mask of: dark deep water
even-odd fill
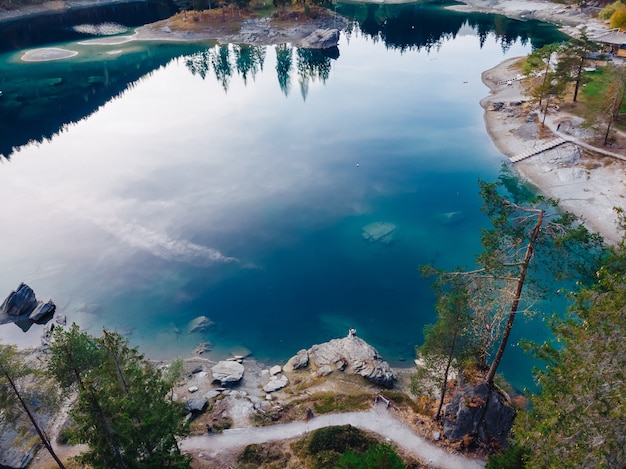
[[[488,92],[479,74],[507,58],[526,54],[534,47],[561,37],[550,26],[486,15],[461,15],[427,2],[408,5],[339,4],[338,11],[354,20],[335,51],[324,53],[289,47],[217,46],[207,43],[112,42],[108,44],[71,41],[52,44],[79,52],[74,58],[48,62],[21,62],[22,49],[0,54],[0,151],[6,158],[0,168],[0,224],[4,230],[0,247],[0,295],[5,296],[23,280],[32,286],[40,299],[54,298],[61,313],[96,335],[104,326],[128,335],[132,343],[156,359],[190,352],[198,342],[212,341],[216,358],[247,347],[261,361],[283,361],[300,349],[345,334],[351,326],[395,365],[412,361],[424,325],[434,320],[433,297],[417,269],[430,261],[441,267],[470,265],[479,248],[479,230],[484,225],[476,181],[497,179],[503,159],[486,134],[479,100]],[[515,339],[501,369],[516,386],[528,385],[531,363],[515,346]],[[3,342],[37,344],[42,326],[33,326],[27,335],[11,324],[0,327]],[[387,243],[364,240],[363,229],[376,221],[396,226]],[[216,324],[206,333],[188,334],[188,322],[202,314]],[[538,321],[517,323],[518,334],[540,338],[545,332]]]

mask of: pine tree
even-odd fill
[[[69,432],[71,441],[88,444],[89,449],[77,457],[79,462],[95,469],[103,468],[188,468],[190,459],[179,451],[177,438],[185,435],[188,429],[184,423],[182,405],[170,400],[173,381],[165,379],[163,373],[147,360],[120,335],[104,330],[102,338],[94,338],[80,331],[74,324],[69,331],[57,332],[51,348],[49,371],[64,388],[77,388],[78,399],[71,412],[74,423]]]
[[[626,432],[624,424],[626,416],[626,348],[626,276],[624,271],[617,273],[610,266],[598,270],[598,282],[595,287],[585,289],[575,296],[575,302],[566,318],[553,318],[552,325],[555,341],[529,346],[538,358],[545,361],[545,366],[535,372],[541,392],[531,397],[531,411],[519,418],[514,429],[515,439],[528,453],[527,467],[590,467],[623,468],[626,464]]]

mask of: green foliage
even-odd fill
[[[616,10],[610,17],[609,28],[617,28],[622,29],[626,27],[626,4]]]
[[[308,451],[313,454],[323,451],[333,451],[339,453],[343,453],[352,450],[358,452],[363,452],[367,450],[373,439],[357,428],[350,425],[336,426],[323,428],[316,431],[312,434],[308,446]]]
[[[286,457],[282,452],[271,445],[256,444],[246,445],[238,460],[240,467],[245,468],[250,467],[251,469],[255,469],[261,466],[282,461]]]
[[[445,289],[441,294],[443,310],[452,306],[451,311],[457,311],[448,322],[439,310],[441,323],[454,324],[460,317],[462,326],[459,331],[470,336],[470,341],[478,352],[477,362],[486,365],[488,357],[498,346],[485,379],[488,384],[492,384],[506,346],[517,312],[528,310],[530,304],[545,295],[546,277],[561,280],[573,278],[582,282],[588,281],[590,272],[596,272],[602,252],[602,239],[589,233],[572,214],[558,214],[555,201],[538,197],[522,204],[515,203],[505,196],[503,183],[488,183],[479,181],[483,202],[482,211],[489,217],[492,227],[483,231],[481,238],[483,250],[477,257],[477,268],[468,271],[436,272],[438,285],[448,285],[455,296],[445,297]],[[451,332],[450,327],[442,327],[442,337]],[[440,338],[433,343],[445,342]]]
[[[71,442],[88,444],[88,450],[77,457],[78,463],[95,468],[151,468],[156,467],[189,468],[189,458],[179,452],[176,438],[187,434],[187,428],[182,419],[183,411],[182,404],[172,402],[169,398],[174,381],[165,378],[162,371],[157,369],[135,349],[129,347],[127,341],[118,334],[110,333],[105,330],[101,338],[94,338],[80,331],[75,324],[67,331],[57,330],[50,351],[48,371],[63,388],[75,388],[78,392],[78,400],[71,410],[74,425],[67,430]]]
[[[626,6],[626,4],[625,4],[619,0],[618,0],[613,3],[609,5],[608,5],[601,10],[599,14],[599,18],[603,20],[609,20],[614,13],[620,8],[622,8]]]
[[[292,448],[306,462],[305,467],[310,467],[316,469],[336,468],[341,469],[357,468],[362,469],[393,469],[406,467],[390,445],[377,442],[377,440],[351,425],[340,426],[328,427],[317,430],[308,437],[293,444]]]
[[[405,465],[391,445],[383,443],[377,443],[369,448],[366,452],[360,455],[352,451],[343,454],[336,463],[335,469],[404,469]]]
[[[624,430],[624,417],[626,413],[626,402],[624,398],[624,384],[626,380],[626,351],[624,347],[626,324],[626,276],[624,271],[618,273],[607,268],[598,270],[598,281],[596,285],[585,289],[574,296],[575,301],[568,316],[564,318],[553,317],[552,327],[556,341],[528,345],[534,355],[546,363],[545,367],[535,372],[542,392],[531,397],[531,411],[518,417],[514,430],[517,442],[529,451],[529,467],[599,467],[614,468],[623,467],[626,460],[626,434]],[[617,248],[616,256],[624,257],[623,244]]]
[[[334,412],[344,412],[362,410],[368,409],[371,403],[372,397],[368,394],[362,394],[352,395],[329,393],[320,393],[315,395],[315,400],[313,405],[313,409],[316,414],[324,414]]]
[[[523,469],[526,467],[526,463],[528,456],[528,451],[520,446],[518,445],[509,445],[504,450],[497,454],[489,455],[485,468],[486,469]]]

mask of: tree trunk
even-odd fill
[[[486,382],[489,387],[493,387],[493,381],[498,367],[500,363],[509,338],[510,334],[519,305],[520,299],[526,276],[534,250],[534,246],[542,225],[544,212],[540,210],[538,213],[537,221],[531,233],[524,259],[521,265],[520,272],[513,301],[511,307],[510,312],[498,350],[486,377]]]
[[[455,348],[456,338],[458,334],[458,330],[455,330],[452,338],[452,342],[444,374],[444,377],[442,385],[440,399],[438,407],[435,418],[438,422],[441,418],[441,413],[447,388],[448,376]]]
[[[611,127],[613,120],[613,116],[611,116],[611,117],[608,121],[607,128],[604,137],[603,145],[605,146],[607,145]]]
[[[9,383],[20,403],[20,404],[26,413],[36,431],[43,444],[60,468],[65,469],[65,467],[54,451],[48,439],[34,417],[18,390],[13,380],[5,368],[3,364],[0,363],[0,368],[7,379]]]
[[[546,104],[544,109],[544,113],[542,121],[542,127],[545,127],[545,122],[547,114],[549,103],[550,102],[549,95],[548,96],[546,99]]]
[[[582,56],[580,61],[577,72],[577,76],[576,76],[574,93],[573,98],[573,102],[576,102],[581,80],[582,70],[584,63],[584,56]]]

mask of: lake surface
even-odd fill
[[[479,230],[486,223],[479,210],[477,179],[496,180],[504,160],[486,134],[479,100],[489,92],[480,79],[481,72],[509,57],[519,56],[560,36],[550,26],[486,15],[465,15],[444,11],[439,2],[400,6],[340,4],[337,10],[354,20],[336,49],[324,54],[285,46],[259,47],[228,45],[140,42],[106,44],[73,41],[53,45],[77,51],[76,57],[50,62],[21,62],[22,49],[0,54],[0,151],[6,157],[0,167],[0,226],[4,227],[0,247],[0,295],[4,296],[24,281],[34,289],[39,299],[53,298],[61,314],[97,336],[103,327],[120,331],[152,358],[168,358],[189,353],[199,342],[213,342],[212,359],[247,349],[262,362],[282,362],[301,349],[345,334],[351,326],[394,365],[411,364],[424,325],[434,321],[433,297],[418,268],[428,262],[444,268],[470,264],[479,249]],[[531,365],[514,342],[501,368],[516,386],[528,385]],[[0,327],[0,340],[21,345],[37,344],[43,327],[35,324],[26,334],[10,323]],[[216,324],[209,332],[189,334],[188,323],[203,314]],[[518,334],[539,338],[546,332],[520,320]],[[389,235],[379,240],[364,239],[375,224]]]

